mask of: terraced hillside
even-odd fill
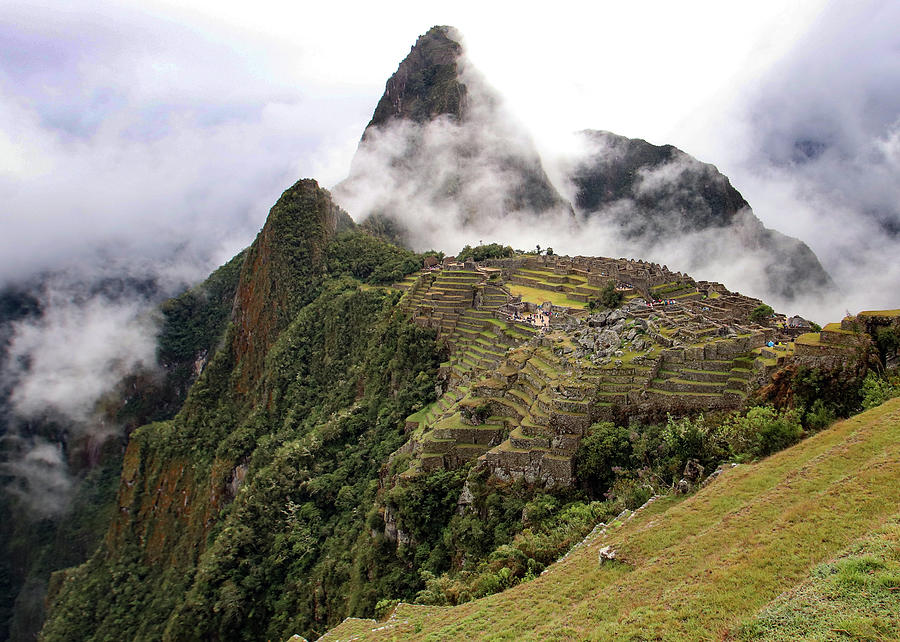
[[[451,356],[442,366],[441,394],[437,402],[407,418],[407,430],[413,432],[404,450],[414,454],[399,481],[441,469],[453,469],[472,461],[500,479],[520,479],[550,487],[572,484],[573,456],[586,429],[596,421],[652,420],[699,411],[740,409],[752,391],[767,383],[772,372],[796,353],[808,360],[848,359],[847,346],[861,336],[853,330],[822,331],[822,349],[795,348],[777,329],[783,316],[761,326],[749,319],[761,301],[730,292],[718,283],[698,282],[664,267],[639,261],[585,257],[521,257],[460,264],[447,259],[442,266],[418,272],[396,286],[406,292],[399,306],[415,323],[437,329]],[[626,303],[621,309],[590,313],[586,307],[612,282]],[[809,344],[812,334],[800,338]]]
[[[900,507],[895,490],[900,486],[900,398],[881,406],[847,420],[761,462],[728,469],[706,487],[688,498],[664,497],[595,530],[580,546],[537,578],[501,593],[455,607],[400,605],[386,622],[355,619],[335,628],[321,640],[356,640],[533,639],[562,640],[657,639],[661,640],[750,639],[900,639]],[[603,561],[601,553],[615,552],[615,561]]]

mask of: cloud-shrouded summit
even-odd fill
[[[572,254],[600,254],[649,258],[787,305],[800,296],[815,296],[834,285],[811,250],[803,242],[762,226],[742,196],[718,170],[671,146],[658,146],[604,132],[584,132],[561,158],[553,158],[557,187],[551,181],[527,131],[512,118],[500,99],[468,61],[459,32],[449,27],[434,27],[419,39],[389,81],[364,132],[348,178],[334,189],[336,199],[367,227],[419,249],[433,247],[449,252],[486,238],[529,248],[541,243]]]
[[[671,145],[656,146],[639,139],[630,139],[607,132],[587,131],[581,133],[584,146],[581,154],[568,158],[565,164],[577,211],[585,216],[587,227],[615,230],[617,243],[624,254],[652,258],[676,264],[682,269],[727,282],[784,303],[835,287],[814,254],[805,243],[763,226],[743,197],[713,165],[703,163]]]
[[[361,140],[348,178],[335,188],[334,195],[358,220],[371,219],[371,225],[401,230],[398,239],[420,248],[435,246],[453,252],[463,244],[484,237],[504,238],[522,223],[532,226],[548,221],[565,231],[574,221],[570,206],[562,199],[547,177],[535,148],[526,132],[506,114],[499,97],[488,87],[466,59],[456,31],[449,27],[435,27],[419,39],[389,81]]]

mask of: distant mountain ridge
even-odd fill
[[[561,234],[590,243],[593,235],[609,236],[622,255],[635,255],[715,278],[722,264],[733,268],[732,280],[740,279],[758,296],[772,296],[787,302],[799,296],[821,294],[835,285],[807,244],[761,225],[744,198],[713,165],[705,164],[671,145],[660,146],[602,131],[582,131],[583,152],[565,159],[567,185],[553,186],[529,137],[503,110],[501,100],[467,61],[459,33],[451,27],[433,27],[420,37],[389,80],[360,141],[348,178],[334,189],[335,199],[369,230],[409,246],[450,250],[448,239],[470,241],[492,234],[504,236],[504,225],[544,230],[547,238]],[[574,188],[571,204],[560,194],[568,186]]]
[[[657,239],[707,231],[740,229],[740,246],[747,252],[766,254],[764,272],[772,293],[788,300],[806,292],[835,288],[834,284],[810,248],[799,240],[763,226],[740,193],[714,165],[704,163],[671,145],[656,146],[641,139],[631,139],[604,131],[587,130],[581,133],[591,151],[574,161],[569,178],[576,188],[575,209],[586,218],[605,217],[610,225],[617,227],[625,238],[652,246]],[[628,208],[613,207],[622,201],[629,204]],[[707,248],[712,255],[715,248]]]

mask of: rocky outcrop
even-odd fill
[[[754,257],[769,292],[784,298],[824,291],[835,286],[814,254],[804,242],[763,226],[753,213],[748,203],[715,166],[702,162],[671,145],[657,146],[640,139],[631,139],[608,132],[590,130],[582,132],[586,151],[570,161],[569,179],[575,187],[575,206],[577,211],[588,219],[598,219],[619,232],[624,239],[651,252],[662,245],[677,242],[679,238],[719,231],[724,242],[731,236],[743,254],[742,261]],[[687,262],[699,265],[720,260],[734,249],[727,242],[719,246],[702,242],[705,237],[697,239],[699,244],[687,248],[692,255]]]
[[[397,70],[386,83],[385,92],[379,101],[363,135],[363,141],[371,128],[384,127],[396,118],[417,122],[425,122],[440,116],[448,116],[458,120],[464,114],[466,101],[466,86],[460,80],[457,67],[457,61],[462,52],[458,33],[451,26],[435,26],[419,38]]]

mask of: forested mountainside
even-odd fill
[[[50,612],[42,639],[275,639],[298,633],[313,639],[348,616],[372,616],[400,600],[439,604],[466,602],[535,577],[597,524],[675,485],[686,492],[725,459],[762,457],[822,428],[833,416],[854,411],[871,397],[869,368],[877,357],[865,318],[805,333],[755,300],[650,263],[597,258],[517,255],[461,263],[415,254],[359,231],[313,180],[302,180],[281,195],[255,242],[243,255],[231,314],[178,415],[134,430],[128,441],[111,522],[99,547],[85,564],[54,574],[49,591]],[[891,314],[873,320],[879,328],[894,328]],[[509,255],[513,250],[494,245],[483,254]]]
[[[48,577],[53,571],[84,562],[99,545],[112,517],[126,439],[132,430],[150,421],[169,419],[180,409],[188,390],[210,354],[215,351],[232,309],[240,269],[244,257],[242,252],[199,285],[160,305],[161,326],[157,342],[158,369],[148,366],[130,374],[96,404],[90,420],[102,428],[94,433],[72,425],[72,420],[49,409],[41,418],[22,418],[9,397],[19,383],[9,350],[16,323],[39,321],[44,313],[39,296],[54,278],[49,274],[36,282],[4,290],[0,312],[0,355],[6,376],[0,396],[0,456],[4,493],[0,493],[2,585],[0,639],[33,639],[42,626]],[[158,288],[152,283],[127,283],[120,279],[104,279],[84,284],[77,294],[87,297],[99,296],[106,300],[133,296],[135,292],[156,299]],[[40,444],[60,452],[64,471],[53,467],[52,462],[40,460]],[[33,504],[41,500],[53,504],[61,495],[69,504],[58,511]],[[122,432],[102,429],[103,424],[119,427]],[[37,445],[38,456],[28,454]]]

